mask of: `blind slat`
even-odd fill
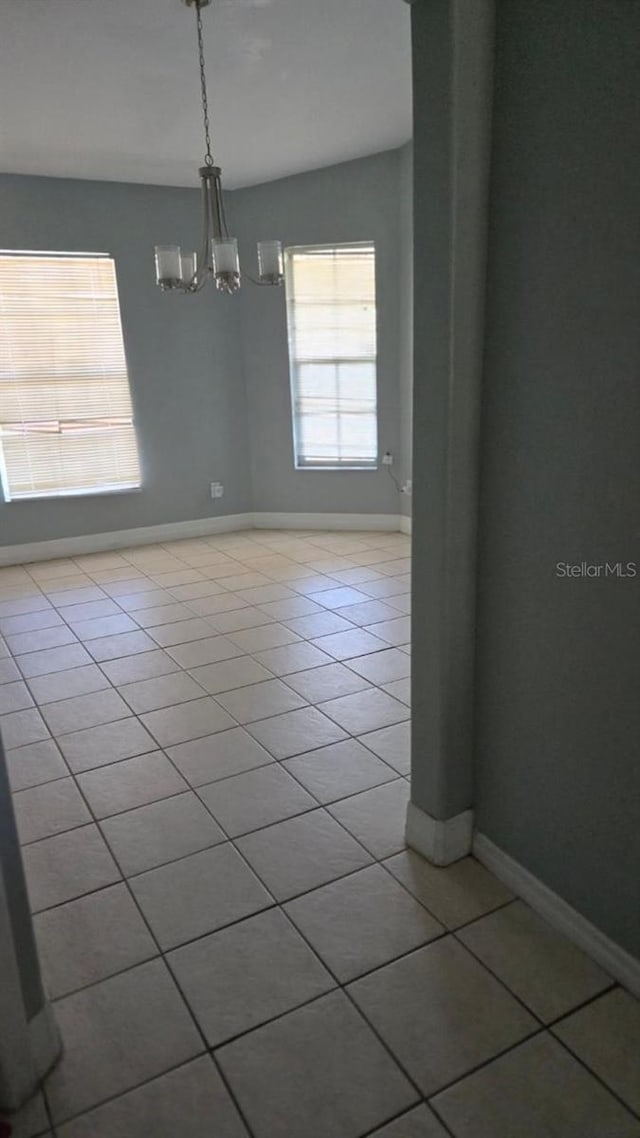
[[[105,255],[58,255],[48,254],[0,254],[0,441],[6,497],[15,498],[64,495],[139,487],[140,471],[120,317],[114,261]]]
[[[372,243],[350,246],[325,246],[288,249],[286,256],[286,283],[295,460],[298,467],[330,466],[363,467],[377,465],[375,248]]]

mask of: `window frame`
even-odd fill
[[[380,467],[379,423],[378,410],[378,344],[379,340],[377,290],[377,259],[376,244],[373,239],[351,242],[336,242],[289,246],[284,249],[285,285],[291,419],[291,434],[293,450],[293,467],[296,472],[377,472]],[[296,255],[324,250],[338,252],[358,249],[371,250],[373,258],[374,281],[375,355],[358,358],[352,357],[334,357],[333,363],[373,363],[375,371],[375,401],[376,447],[375,457],[369,462],[364,463],[351,460],[340,461],[334,457],[324,462],[313,462],[300,461],[299,430],[299,418],[296,411],[296,402],[298,387],[297,378],[298,360],[294,357],[292,331],[294,323],[295,298],[292,283],[293,261]]]
[[[2,492],[2,504],[7,505],[35,501],[50,501],[58,499],[101,497],[126,494],[136,494],[141,492],[143,487],[143,477],[141,453],[133,402],[133,393],[126,350],[116,263],[115,257],[110,252],[19,249],[0,248],[0,258],[22,258],[68,260],[107,260],[112,264],[116,307],[131,411],[130,424],[134,437],[138,471],[138,482],[126,484],[109,483],[92,487],[62,488],[24,493],[12,493],[3,444],[2,433],[0,429],[0,488]]]

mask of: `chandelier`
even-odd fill
[[[202,201],[202,243],[200,255],[193,251],[183,251],[179,245],[155,245],[156,282],[162,290],[192,293],[200,291],[209,279],[213,279],[218,290],[230,294],[237,291],[241,284],[237,239],[229,235],[225,212],[220,167],[215,164],[212,156],[202,26],[202,11],[212,0],[183,0],[187,7],[195,7],[205,145],[204,165],[199,169]],[[281,241],[269,240],[257,242],[258,264],[258,280],[245,274],[252,283],[263,285],[281,285],[284,279]]]

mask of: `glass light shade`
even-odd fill
[[[240,270],[237,239],[230,237],[223,237],[219,238],[213,237],[211,243],[213,272],[218,290],[230,293],[235,292],[240,286]]]
[[[236,238],[217,238],[213,237],[211,241],[214,274],[225,273],[239,274],[240,270],[239,263],[238,246]]]
[[[179,245],[155,245],[156,278],[158,285],[164,289],[174,288],[181,284],[183,278],[181,249]]]
[[[197,270],[197,256],[196,252],[190,251],[181,253],[182,277],[183,281],[186,286],[193,285]]]
[[[283,265],[283,255],[281,242],[277,240],[269,240],[257,242],[259,274],[260,283],[269,284],[280,284],[283,279],[284,270]]]

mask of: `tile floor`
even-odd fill
[[[640,1138],[640,1005],[471,859],[438,871],[405,849],[403,833],[409,771],[409,540],[400,534],[251,531],[0,570],[0,715],[44,973],[64,1039],[65,1054],[40,1093],[14,1120],[16,1138],[55,1135],[59,1138],[204,1138],[443,1138]]]

